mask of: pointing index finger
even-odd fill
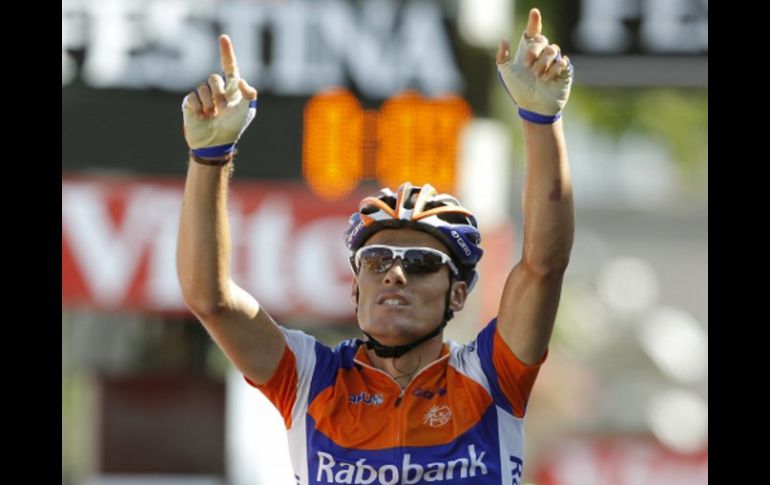
[[[507,40],[504,39],[499,42],[498,50],[496,56],[496,63],[501,64],[505,62],[510,58],[510,54],[509,50],[510,48],[509,44]]]
[[[240,77],[232,42],[227,35],[224,34],[220,36],[219,41],[222,69],[226,76],[227,80]]]
[[[529,13],[528,23],[526,30],[526,36],[529,38],[533,38],[541,34],[542,28],[542,16],[540,12],[537,8],[532,8]]]

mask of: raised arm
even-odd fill
[[[523,199],[524,217],[524,240],[521,259],[509,275],[502,295],[498,318],[498,329],[503,339],[519,359],[526,364],[534,364],[542,358],[549,344],[559,302],[564,272],[567,268],[574,235],[574,210],[572,192],[561,114],[569,96],[572,80],[572,66],[567,58],[561,56],[559,47],[541,35],[542,21],[538,9],[531,9],[528,24],[515,56],[512,60],[507,42],[501,42],[496,59],[501,80],[517,105],[523,124],[526,149],[526,175]]]
[[[265,382],[272,376],[282,355],[285,343],[282,334],[273,320],[254,298],[232,281],[230,274],[231,250],[230,232],[227,214],[228,182],[231,171],[232,157],[235,144],[256,113],[257,91],[240,78],[232,43],[225,34],[219,38],[222,66],[226,81],[216,73],[185,97],[182,105],[186,140],[191,150],[178,236],[177,257],[177,271],[185,302],[236,367],[257,384]]]

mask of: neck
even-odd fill
[[[404,388],[408,385],[419,371],[439,358],[443,345],[443,332],[433,338],[426,341],[416,347],[405,354],[397,358],[385,358],[377,356],[373,349],[365,349],[370,361],[374,367],[387,373],[392,377]]]

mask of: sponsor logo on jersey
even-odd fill
[[[321,451],[317,451],[318,467],[316,474],[316,481],[322,483],[359,484],[367,485],[374,484],[390,485],[401,484],[415,484],[425,482],[440,482],[445,480],[468,479],[468,483],[479,483],[471,479],[475,477],[488,474],[487,466],[483,462],[486,451],[482,451],[477,454],[475,445],[469,445],[467,449],[467,455],[444,461],[436,461],[425,464],[413,463],[411,454],[405,452],[400,468],[394,464],[386,464],[377,467],[367,464],[367,458],[362,458],[354,462],[337,462],[331,454]]]
[[[351,394],[349,397],[349,402],[352,404],[357,404],[362,403],[367,405],[371,405],[378,406],[383,403],[384,399],[381,394],[369,394],[365,392],[361,392],[357,394]]]
[[[512,485],[520,485],[523,471],[523,461],[517,457],[513,455],[509,455],[509,459],[512,463],[511,470],[512,481]]]
[[[439,427],[444,425],[450,421],[452,414],[451,409],[445,405],[440,406],[434,405],[427,411],[422,420],[424,424],[427,424],[432,427]]]
[[[426,399],[430,399],[436,396],[440,396],[443,397],[447,392],[445,388],[440,388],[436,390],[423,389],[419,387],[413,390],[411,394],[417,397],[421,397]]]

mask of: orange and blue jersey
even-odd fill
[[[405,484],[428,483],[451,484],[519,484],[523,470],[524,452],[524,416],[529,395],[542,362],[527,367],[514,355],[497,331],[496,320],[492,320],[471,343],[460,345],[451,341],[444,344],[439,358],[421,370],[404,390],[389,374],[372,366],[361,340],[348,340],[331,349],[305,333],[281,328],[288,345],[274,374],[264,385],[256,385],[281,413],[288,431],[291,458],[297,484]]]

